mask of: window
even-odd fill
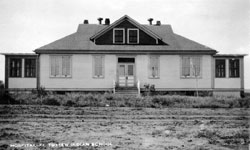
[[[71,77],[71,56],[66,56],[67,55],[63,56],[51,56],[51,77]]]
[[[13,58],[11,59],[10,60],[10,77],[21,77],[22,75],[22,59],[20,58]]]
[[[201,62],[200,57],[188,56],[183,56],[182,59],[182,76],[185,77],[196,77],[201,76]]]
[[[157,56],[150,56],[150,66],[149,64],[150,68],[150,78],[159,78],[159,57]]]
[[[128,29],[128,43],[131,44],[138,44],[139,42],[139,30],[137,29]]]
[[[25,77],[36,77],[36,59],[25,59]]]
[[[96,78],[103,78],[104,76],[104,56],[93,56],[93,68],[94,66],[93,70],[94,68],[93,74],[95,75],[92,75]]]
[[[229,77],[238,77],[240,76],[239,72],[240,72],[239,66],[240,68],[239,63],[239,59],[229,59]]]
[[[226,67],[225,60],[223,59],[217,59],[215,63],[217,64],[215,64],[216,66],[216,72],[215,76],[218,78],[222,78],[226,76]]]
[[[118,44],[124,44],[125,43],[124,38],[125,40],[125,33],[124,35],[125,31],[124,29],[119,29],[117,28],[113,30],[113,43]]]

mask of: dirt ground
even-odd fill
[[[89,150],[102,149],[113,149],[120,150],[124,149],[145,150],[172,150],[193,149],[197,150],[216,149],[220,150],[235,149],[244,149],[248,150],[249,140],[249,128],[250,110],[237,108],[231,109],[194,109],[172,108],[157,109],[151,108],[125,108],[103,107],[72,107],[17,105],[0,105],[0,149],[85,149]]]

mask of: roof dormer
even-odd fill
[[[158,35],[146,27],[140,24],[128,16],[126,15],[124,16],[113,23],[109,25],[108,25],[102,30],[98,32],[90,38],[97,45],[166,45],[163,41],[162,43],[162,38]]]

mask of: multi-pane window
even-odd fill
[[[200,57],[192,56],[183,56],[182,59],[182,76],[187,77],[197,77],[201,76],[201,59]]]
[[[93,67],[94,71],[93,70],[94,75],[92,75],[96,78],[103,78],[104,76],[104,56],[93,56],[93,65],[94,69]]]
[[[153,78],[159,78],[159,56],[150,56],[150,62],[149,66],[150,72],[150,77]]]
[[[128,29],[128,43],[131,44],[138,44],[139,42],[139,30],[137,29]]]
[[[239,74],[240,70],[239,59],[229,59],[229,77],[240,77],[240,72]]]
[[[50,73],[51,77],[71,77],[71,56],[63,55],[65,56],[51,56],[51,69]]]
[[[221,78],[226,77],[226,66],[225,59],[217,59],[215,63],[217,64],[215,64],[216,66],[215,76],[218,78]]]
[[[20,58],[13,58],[11,59],[10,60],[10,77],[21,77],[22,75],[22,59]]]
[[[25,77],[36,77],[36,59],[25,59],[25,64],[24,62],[25,66],[24,68],[25,68],[24,74],[25,72]]]
[[[113,35],[114,41],[112,41],[116,44],[123,44],[125,41],[124,42],[125,38],[124,40],[125,34],[124,32],[126,31],[123,29],[119,29],[117,28],[112,31],[114,32]]]

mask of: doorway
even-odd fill
[[[118,86],[121,87],[134,87],[135,85],[135,58],[130,58],[120,57],[122,58],[118,58]]]

